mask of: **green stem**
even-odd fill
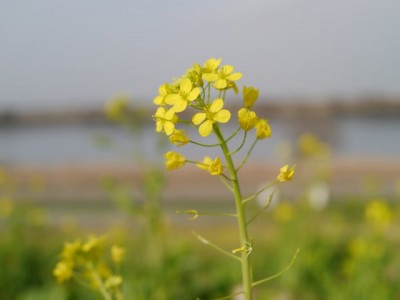
[[[98,286],[99,291],[105,300],[112,300],[112,298],[111,296],[106,289],[102,280],[92,264],[90,263],[89,262],[88,267],[91,271],[94,279],[96,283]]]
[[[239,229],[240,245],[242,247],[247,247],[251,242],[249,239],[246,219],[244,207],[242,200],[242,196],[238,179],[237,172],[228,147],[218,126],[219,125],[214,125],[214,131],[221,145],[222,151],[226,160],[227,167],[230,174],[235,202],[236,207],[238,228]],[[241,254],[242,281],[244,297],[245,300],[252,300],[252,272],[250,260],[250,255],[244,250]]]

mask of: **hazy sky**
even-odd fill
[[[245,75],[240,83],[259,87],[262,95],[274,97],[296,95],[316,96],[343,95],[359,95],[369,93],[400,94],[400,0],[208,0],[201,1],[165,0],[136,1],[132,0],[67,0],[1,0],[0,5],[0,109],[16,107],[20,108],[65,107],[101,105],[112,95],[123,92],[131,95],[133,100],[151,102],[161,84],[181,74],[194,62],[201,63],[209,57],[223,58],[223,63],[232,64]]]

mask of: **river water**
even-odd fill
[[[161,149],[153,125],[143,127],[139,137],[133,137],[125,130],[116,126],[105,124],[52,124],[51,126],[47,125],[24,126],[20,125],[14,126],[0,127],[0,164],[7,165],[54,165],[91,163],[129,163],[133,158],[135,154],[139,153],[148,159],[155,160],[160,159],[163,149]],[[326,122],[315,122],[302,126],[302,122],[290,123],[280,120],[270,119],[273,133],[272,137],[259,143],[255,149],[253,155],[256,160],[272,160],[282,149],[282,145],[294,144],[298,135],[303,132],[314,132],[331,145],[334,155],[341,157],[380,157],[400,159],[400,118],[364,117],[342,117]],[[199,159],[206,154],[212,156],[217,149],[213,148],[202,148],[192,145],[177,150],[183,152],[192,159]],[[196,132],[190,132],[191,136]]]

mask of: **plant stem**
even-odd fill
[[[239,230],[240,246],[246,249],[251,243],[248,236],[247,224],[243,201],[239,183],[236,169],[233,161],[227,144],[223,137],[218,125],[214,125],[214,131],[221,145],[222,151],[226,160],[226,164],[230,174],[235,202],[236,208],[238,228]],[[241,258],[242,280],[244,299],[247,300],[252,300],[252,270],[250,260],[250,256],[248,251],[241,251]]]

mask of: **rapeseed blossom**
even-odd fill
[[[163,107],[159,107],[156,112],[153,116],[156,122],[156,132],[164,132],[168,135],[171,135],[174,131],[175,127],[175,123],[179,120],[175,114],[175,110],[171,109],[167,110]]]
[[[114,244],[111,248],[111,257],[114,263],[119,263],[124,259],[125,253],[126,252],[125,248],[115,245]]]
[[[277,175],[277,180],[280,182],[285,182],[291,180],[294,175],[294,172],[295,166],[289,167],[289,165],[286,165],[280,168],[280,172],[278,176]]]
[[[165,165],[167,170],[172,170],[181,168],[185,163],[186,162],[186,158],[181,154],[176,152],[170,151],[164,154],[165,161]]]
[[[221,90],[230,87],[231,83],[238,80],[242,78],[242,73],[239,72],[233,73],[234,69],[234,67],[230,65],[225,65],[216,73],[203,73],[203,79],[209,82],[213,82],[213,85],[216,89]]]
[[[243,130],[248,131],[252,129],[256,124],[258,120],[257,116],[255,112],[250,110],[246,108],[241,108],[238,112],[238,119],[240,126]]]
[[[217,122],[221,123],[225,123],[229,121],[231,114],[229,110],[223,109],[222,110],[224,103],[222,98],[216,98],[209,107],[205,107],[203,112],[195,114],[192,118],[193,125],[197,125],[201,124],[199,127],[199,134],[204,137],[208,136],[212,132],[213,124]]]
[[[259,90],[253,87],[248,87],[244,86],[242,91],[243,95],[244,103],[244,107],[249,108],[253,107],[254,104],[258,98],[259,94]]]
[[[178,146],[182,146],[188,143],[190,140],[186,132],[182,130],[176,129],[173,133],[173,134],[169,136],[169,139],[171,143]]]
[[[153,103],[157,105],[164,106],[168,104],[165,102],[165,98],[170,94],[171,90],[169,86],[170,85],[166,83],[166,84],[161,85],[159,88],[159,95],[154,98]]]
[[[187,107],[188,103],[194,101],[198,97],[200,93],[200,89],[197,87],[193,87],[193,85],[189,78],[183,78],[180,83],[180,88],[179,93],[174,94],[170,94],[166,96],[165,101],[167,104],[172,105],[175,112],[180,112],[184,111]]]
[[[272,133],[271,130],[271,128],[266,119],[258,119],[255,125],[256,132],[256,136],[258,139],[262,139],[270,137]]]

